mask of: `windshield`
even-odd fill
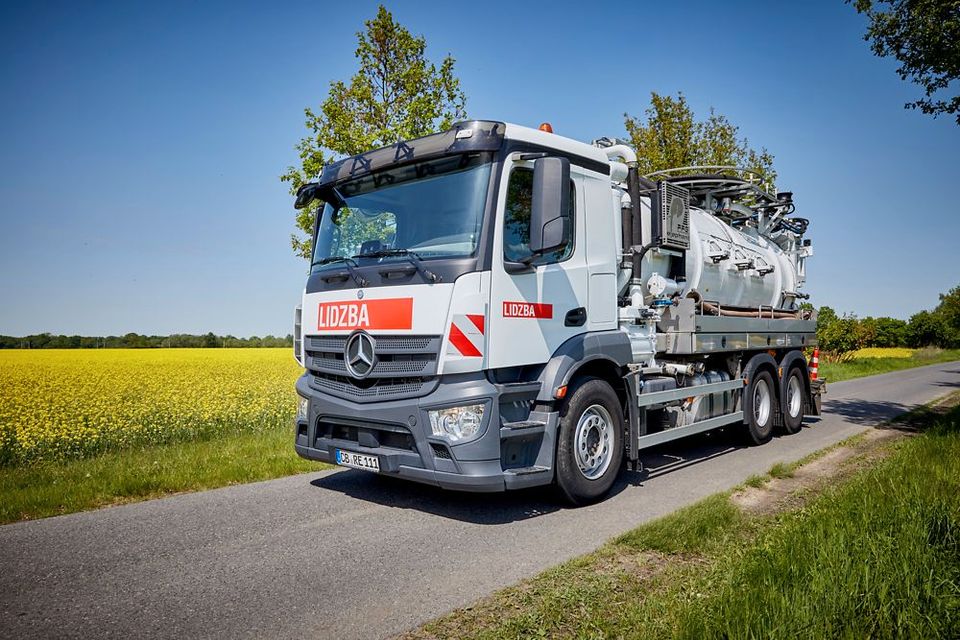
[[[470,256],[475,253],[479,240],[491,165],[487,158],[475,154],[448,157],[382,171],[342,184],[332,189],[330,200],[342,200],[336,204],[328,201],[322,211],[313,257],[313,270],[341,266],[344,259],[352,259],[361,265],[366,261],[405,260],[410,253],[423,260]]]

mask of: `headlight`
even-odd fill
[[[309,403],[309,399],[298,395],[297,412],[296,417],[297,421],[308,421]]]
[[[481,426],[484,409],[484,404],[475,404],[428,411],[429,418],[433,435],[443,437],[453,442],[471,438],[479,432]]]

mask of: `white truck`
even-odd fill
[[[317,180],[298,190],[296,207],[318,201],[310,274],[295,319],[295,357],[306,370],[297,382],[296,451],[300,456],[453,489],[497,491],[554,483],[570,503],[585,504],[605,496],[624,466],[638,470],[640,449],[733,424],[755,445],[768,441],[776,428],[788,434],[799,431],[804,414],[819,414],[820,382],[811,379],[804,350],[816,346],[815,319],[801,307],[805,259],[812,254],[806,219],[795,217],[791,193],[770,194],[753,173],[729,167],[683,168],[640,177],[633,149],[606,137],[589,144],[554,135],[547,124],[538,130],[494,121],[466,121],[444,132],[357,155],[326,166]]]

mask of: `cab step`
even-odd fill
[[[522,420],[524,421],[506,422],[502,423],[502,428],[510,430],[522,430],[538,428],[542,428],[546,426],[546,422],[537,420]]]
[[[545,432],[546,422],[535,420],[524,420],[522,421],[508,422],[502,423],[500,430],[500,435],[501,439],[507,439],[534,436]]]
[[[520,468],[508,469],[503,472],[506,475],[510,475],[517,476],[534,474],[547,472],[551,471],[549,467],[537,466],[529,466]]]

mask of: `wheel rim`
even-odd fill
[[[591,481],[603,475],[609,466],[613,456],[613,421],[609,412],[602,405],[591,405],[582,414],[577,424],[575,432],[576,459],[578,467],[583,476]]]
[[[771,410],[771,394],[767,381],[760,378],[755,385],[753,396],[753,411],[755,424],[759,426],[765,426],[770,416]]]
[[[802,393],[800,381],[796,375],[790,377],[787,389],[787,408],[791,417],[795,417],[800,414],[802,406]]]

